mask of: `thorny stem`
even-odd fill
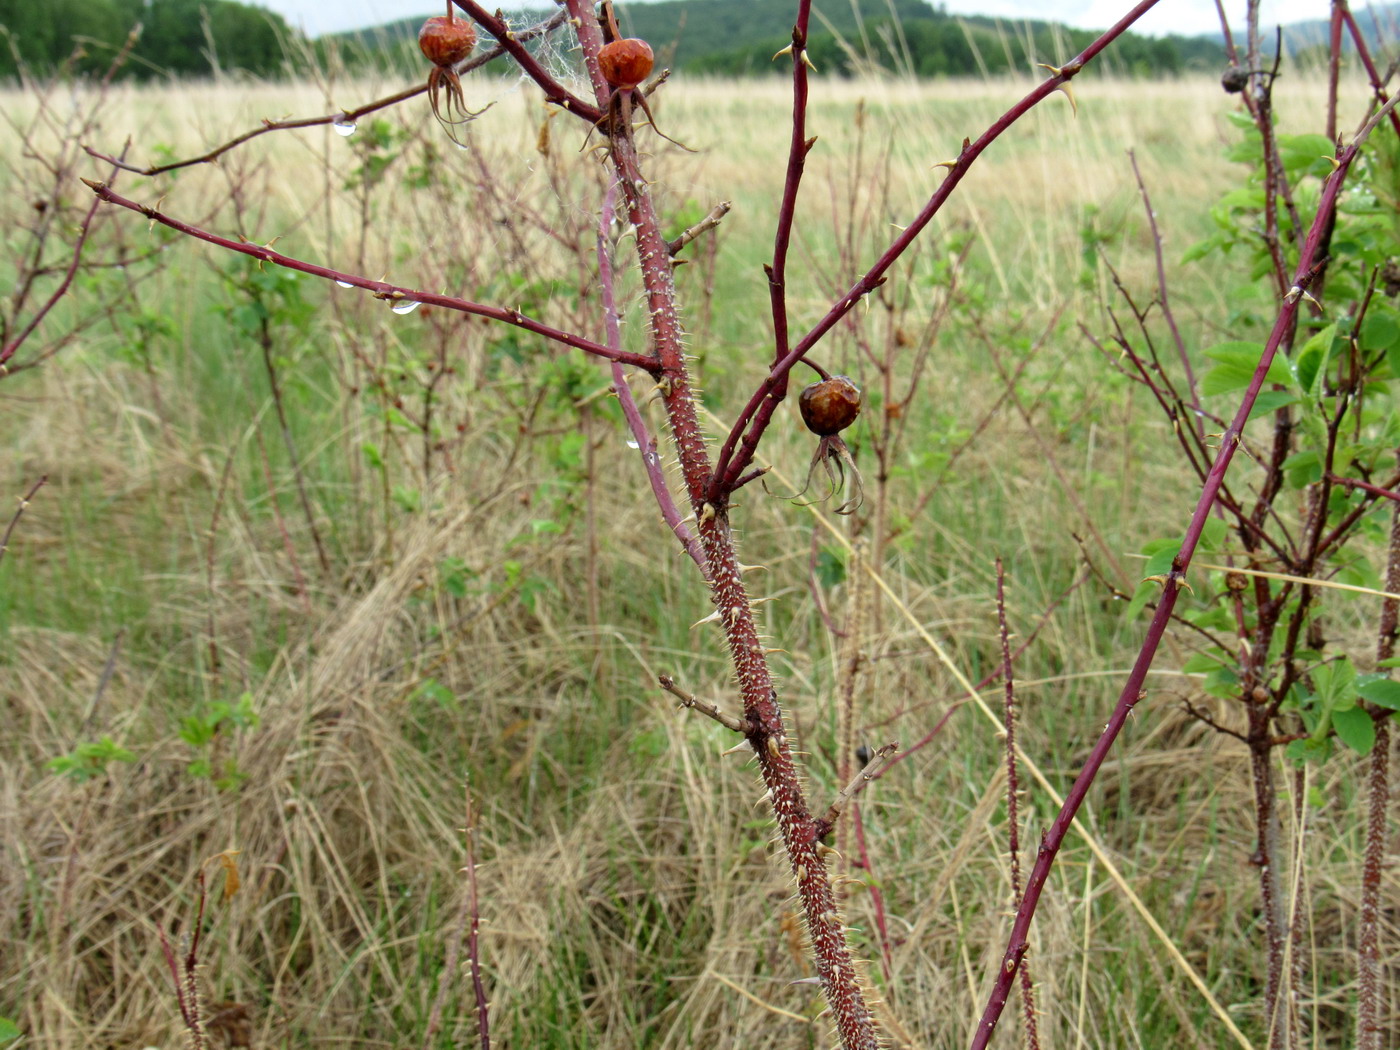
[[[10,541],[18,522],[38,491],[48,481],[48,475],[46,474],[40,477],[20,499],[14,514],[0,539],[0,561],[4,558],[9,549]]]
[[[710,500],[711,463],[700,428],[696,402],[686,364],[669,252],[628,121],[611,121],[609,153],[636,236],[636,244],[654,349],[660,368],[660,388],[710,574],[713,601],[729,645],[749,727],[746,735],[754,749],[797,885],[818,974],[845,1050],[879,1050],[874,1022],[859,982],[816,831],[797,772],[765,651],[742,578],[723,496]],[[612,94],[598,67],[597,56],[604,42],[590,0],[568,0],[600,108]]]
[[[526,74],[543,90],[546,100],[582,118],[592,125],[603,119],[607,107],[595,107],[571,93],[543,67],[531,52],[523,46],[522,35],[513,32],[505,21],[470,0],[453,0],[454,4],[492,35]],[[570,4],[569,9],[576,19],[579,15],[574,4]]]
[[[1361,879],[1361,896],[1358,919],[1358,1002],[1355,1050],[1382,1050],[1385,984],[1382,980],[1382,963],[1379,939],[1383,869],[1387,847],[1387,812],[1389,804],[1390,720],[1390,711],[1374,711],[1376,736],[1370,757],[1367,781],[1367,820]],[[1393,658],[1397,634],[1400,629],[1400,601],[1387,597],[1382,601],[1378,631],[1377,660],[1383,661]],[[1392,594],[1400,593],[1400,506],[1393,511],[1385,589]]]
[[[626,421],[640,452],[647,479],[665,522],[707,579],[708,570],[699,541],[686,524],[667,485],[656,438],[650,433],[620,363],[613,361],[611,367],[613,380],[612,391],[618,398]],[[610,182],[600,216],[597,249],[600,294],[607,345],[614,350],[621,350],[621,333],[613,270],[613,257],[610,241],[610,233],[617,206],[617,184],[615,179]]]
[[[412,301],[504,322],[593,355],[655,373],[658,366],[654,357],[614,349],[527,317],[518,310],[476,303],[456,297],[416,290],[325,267],[281,254],[265,246],[232,240],[194,226],[116,194],[107,184],[84,179],[100,200],[143,214],[152,220],[191,237],[283,267],[371,291],[378,298],[392,302]]]
[[[806,45],[812,0],[799,0],[796,21],[792,30],[791,54],[793,69],[793,97],[790,145],[784,186],[775,230],[773,260],[765,269],[768,278],[774,331],[774,363],[781,361],[787,354],[789,346],[786,276],[787,259],[796,211],[796,203],[807,156],[816,140],[806,138],[806,120],[809,90]],[[786,379],[775,387],[772,396],[780,401],[786,394]]]
[[[1384,82],[1378,71],[1362,33],[1351,12],[1347,0],[1336,0],[1342,18],[1346,24],[1358,54],[1366,70],[1378,102],[1384,105],[1388,100],[1388,96],[1384,89]],[[1400,116],[1392,109],[1389,119],[1395,132],[1400,136]]]
[[[1188,568],[1247,421],[1274,358],[1286,334],[1292,330],[1302,296],[1312,276],[1314,255],[1333,212],[1350,166],[1366,138],[1382,118],[1395,107],[1393,99],[1361,128],[1352,144],[1337,153],[1336,168],[1325,182],[1314,221],[1307,234],[1291,289],[1286,294],[1260,360],[1233,420],[1222,436],[1220,447],[1164,584],[1163,593],[1138,656],[1107,723],[1042,841],[1021,903],[1015,916],[1009,942],[971,1045],[974,1050],[986,1050],[1028,945],[1028,930],[1054,860],[1098,772],[1136,704],[1146,695],[1142,687],[1165,633]]]
[[[1017,715],[1010,636],[1006,613],[1004,566],[1001,557],[996,558],[996,605],[1002,656],[1001,672],[1004,680],[1003,722],[1005,731],[1007,787],[1008,852],[1010,857],[1012,900],[1019,905],[1022,893],[1019,815],[1019,771],[1016,756],[1016,729]],[[1023,963],[1020,973],[1023,1011],[1025,1020],[1027,1045],[1032,1050],[1039,1050],[1040,1045],[1034,1000],[1034,985],[1029,963]]]
[[[1078,55],[999,117],[976,141],[965,140],[957,159],[947,162],[948,173],[926,204],[874,264],[774,366],[744,408],[726,438],[719,455],[710,491],[712,499],[721,499],[747,468],[780,400],[774,395],[790,371],[859,301],[885,281],[887,272],[934,218],[975,161],[1006,130],[1049,95],[1067,85],[1082,68],[1159,1],[1143,0]]]

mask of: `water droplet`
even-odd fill
[[[391,308],[394,313],[402,315],[411,313],[421,305],[419,301],[413,300],[403,299],[394,302]]]
[[[342,115],[334,120],[331,125],[334,131],[339,135],[343,137],[348,137],[354,133],[356,129],[356,123],[347,116]]]
[[[629,439],[626,443],[628,448],[636,450],[640,448],[639,443],[634,439]]]
[[[338,286],[344,288],[352,288],[355,286],[350,282],[340,280],[336,280],[335,283]]]

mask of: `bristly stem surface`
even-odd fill
[[[635,235],[654,351],[660,367],[659,385],[710,575],[712,598],[729,647],[742,698],[749,742],[753,747],[795,879],[821,984],[845,1050],[878,1050],[879,1042],[838,910],[814,821],[803,793],[763,645],[742,576],[729,523],[727,500],[710,498],[711,462],[699,424],[696,399],[688,372],[672,274],[671,255],[640,162],[630,121],[608,120],[609,151]],[[568,0],[601,110],[611,108],[612,91],[599,70],[597,56],[604,43],[590,0]]]

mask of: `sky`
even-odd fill
[[[291,24],[312,35],[371,26],[401,18],[445,13],[443,0],[244,0],[280,13]],[[1008,17],[1058,20],[1079,28],[1107,28],[1132,6],[1132,0],[944,0],[948,12]],[[1136,25],[1142,32],[1158,35],[1175,32],[1191,35],[1213,31],[1219,26],[1214,0],[1163,0]],[[1261,25],[1328,17],[1326,0],[1261,0]],[[1243,25],[1245,0],[1224,0],[1233,25]]]

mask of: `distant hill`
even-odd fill
[[[1006,21],[980,16],[955,16],[922,0],[821,0],[814,5],[808,52],[820,71],[847,74],[881,69],[922,76],[985,75],[1070,58],[1099,34],[1042,21]],[[731,75],[763,75],[783,70],[771,57],[791,40],[793,0],[673,0],[661,3],[635,4],[618,7],[622,32],[648,40],[656,51],[659,64],[689,71]],[[1207,37],[1148,38],[1127,33],[1104,57],[1103,69],[1137,75],[1171,75],[1194,69],[1219,69],[1224,63],[1223,45]],[[400,52],[416,63],[414,41],[421,19],[408,19],[332,38],[350,50],[382,55]],[[525,11],[517,16],[534,21],[547,15]]]

